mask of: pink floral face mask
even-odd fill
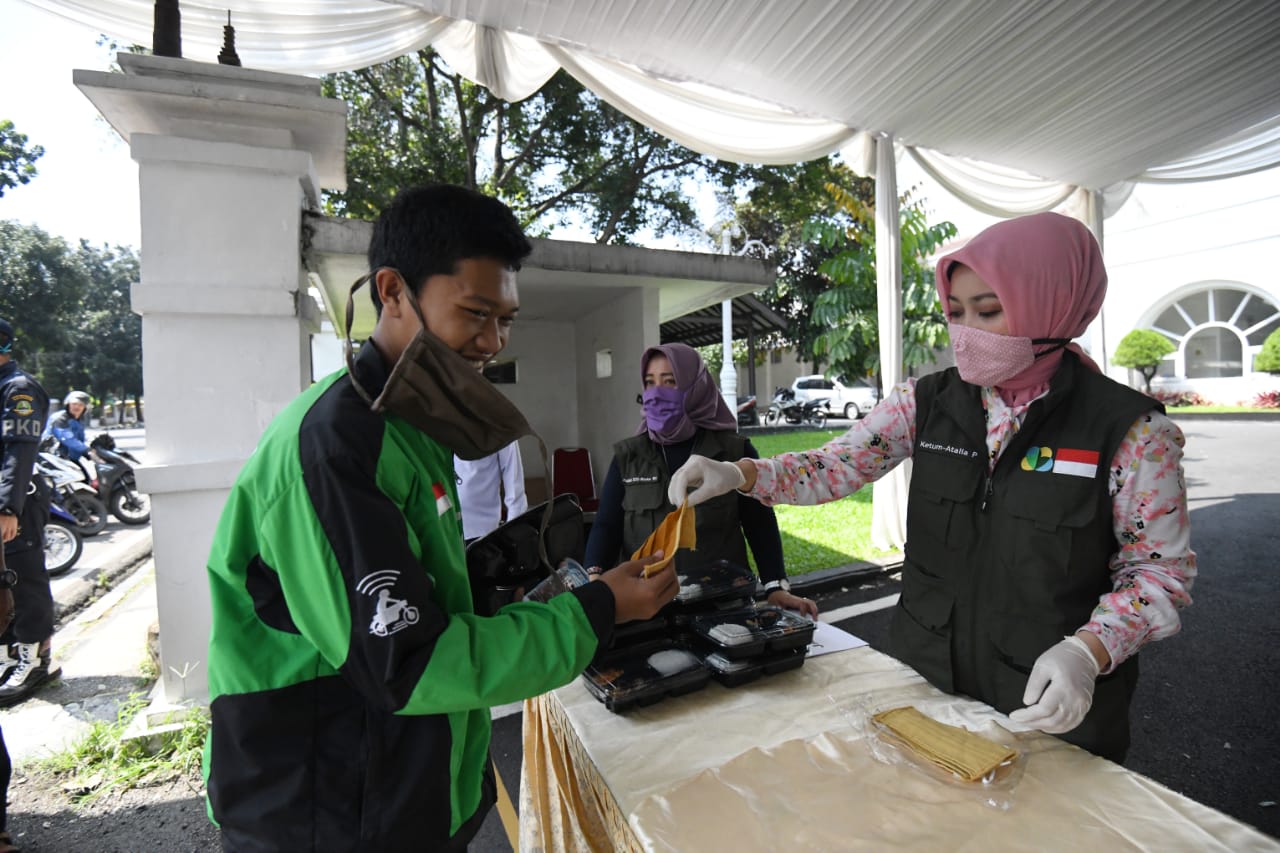
[[[1065,347],[1071,340],[1063,338],[1031,338],[998,334],[958,324],[948,324],[958,372],[964,381],[983,387],[995,387],[1032,366],[1038,358]],[[1035,345],[1055,344],[1047,350],[1036,354]]]

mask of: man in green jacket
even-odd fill
[[[643,579],[644,560],[625,563],[595,581],[544,603],[515,602],[487,619],[473,613],[451,457],[490,453],[526,426],[523,417],[475,369],[503,349],[518,309],[516,272],[531,248],[510,210],[496,200],[459,187],[433,186],[405,191],[381,214],[369,250],[371,288],[378,318],[374,333],[347,366],[301,394],[271,423],[233,488],[214,539],[209,564],[213,617],[209,663],[212,724],[205,760],[210,812],[229,851],[461,850],[476,833],[495,797],[489,758],[490,706],[519,700],[565,684],[581,672],[616,623],[652,616],[679,588],[672,568]]]

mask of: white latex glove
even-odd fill
[[[1037,659],[1024,692],[1023,702],[1029,707],[1018,709],[1009,714],[1010,720],[1053,734],[1069,732],[1079,725],[1091,707],[1096,679],[1100,671],[1099,665],[1088,645],[1073,634],[1047,650]]]
[[[677,507],[685,500],[688,488],[694,488],[694,492],[687,494],[689,506],[695,506],[710,499],[737,489],[745,484],[745,475],[735,463],[714,460],[696,454],[690,456],[686,463],[673,474],[668,487],[668,500]]]

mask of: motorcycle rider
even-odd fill
[[[67,457],[73,461],[77,461],[89,452],[84,426],[81,419],[87,413],[91,400],[88,394],[82,391],[74,390],[68,392],[64,400],[64,408],[50,419],[44,433],[44,437],[52,437],[58,441]]]
[[[13,589],[16,616],[0,638],[0,708],[22,701],[50,676],[50,641],[53,625],[53,600],[44,562],[43,532],[49,513],[50,493],[42,478],[32,476],[48,405],[48,396],[39,383],[12,360],[14,333],[9,323],[0,318],[0,530],[7,567],[14,572],[17,582]]]

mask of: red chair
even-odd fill
[[[598,499],[590,456],[588,449],[581,447],[561,447],[553,451],[551,471],[553,496],[564,494],[576,495],[584,513],[594,513],[598,508]]]

